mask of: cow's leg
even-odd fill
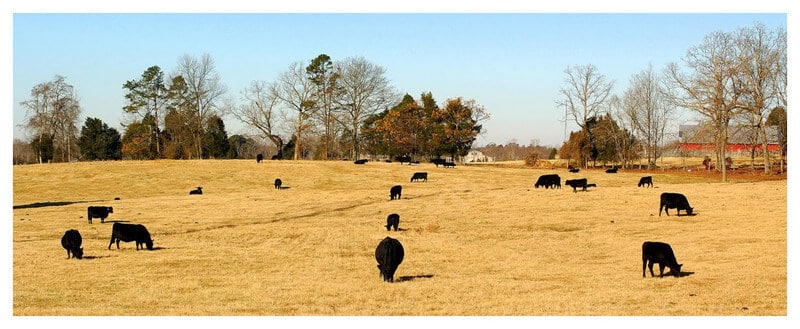
[[[92,222],[92,218],[90,215],[88,218],[88,223],[91,224]]]
[[[653,266],[654,264],[652,260],[649,260],[648,267],[651,274],[651,277],[655,277],[653,270]]]
[[[105,217],[101,217],[101,223],[105,223],[104,222]]]
[[[113,235],[108,246],[109,251],[111,247],[114,242],[114,238]]]
[[[119,237],[117,240],[116,238],[116,243],[117,249],[120,249],[119,245],[120,241]]]
[[[665,264],[663,263],[659,263],[660,276],[658,277],[663,278],[663,274],[665,266]]]
[[[643,257],[642,262],[643,260],[643,267],[642,265],[643,271],[643,278],[646,278],[646,269],[647,259]]]
[[[66,250],[68,257],[67,259],[70,259],[71,258],[70,254],[70,250],[68,249]]]

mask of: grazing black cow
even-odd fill
[[[396,161],[400,162],[401,166],[403,163],[407,163],[411,164],[412,158],[409,156],[397,156],[395,157]]]
[[[685,211],[687,215],[692,215],[693,209],[689,204],[687,198],[683,194],[677,193],[670,193],[666,192],[661,194],[660,199],[659,216],[661,216],[661,211],[664,210],[669,217],[668,209],[675,208],[677,209],[677,215],[680,216],[680,211],[683,210]]]
[[[561,188],[560,176],[556,174],[548,174],[540,176],[535,184],[535,188],[543,187],[547,189],[550,188]]]
[[[257,154],[256,159],[257,163],[261,163],[263,160],[263,154]]]
[[[574,167],[570,164],[568,164],[568,171],[572,173],[578,173],[580,169],[576,167]]]
[[[199,186],[194,190],[189,191],[189,195],[201,195],[203,194],[202,189],[203,188]]]
[[[586,191],[587,185],[587,178],[584,178],[580,179],[566,180],[564,184],[573,188],[573,192],[577,192],[577,188],[581,187],[583,191]]]
[[[443,164],[447,161],[446,160],[438,158],[436,159],[431,160],[432,164],[433,162],[438,169],[439,164],[440,165],[445,165]]]
[[[356,160],[355,159],[354,164],[365,164],[367,161],[367,159],[358,159],[360,160]]]
[[[665,266],[670,268],[671,274],[677,277],[680,276],[682,264],[677,263],[673,250],[669,244],[661,242],[652,242],[648,241],[643,243],[642,248],[643,274],[644,279],[646,276],[646,268],[649,268],[652,277],[654,277],[653,267],[654,263],[659,263],[660,277],[663,277],[663,274]]]
[[[271,160],[280,160],[282,159],[282,155],[280,154],[276,154],[271,157]]]
[[[457,165],[453,162],[444,162],[443,164],[444,168],[455,168],[456,166]]]
[[[398,213],[393,213],[387,216],[387,223],[385,227],[386,227],[387,231],[388,231],[393,227],[396,232],[398,229],[400,217]]]
[[[390,190],[390,200],[399,199],[397,200],[401,199],[401,195],[402,187],[401,185],[394,185],[396,186],[392,186]]]
[[[276,178],[274,182],[274,187],[277,189],[281,189],[282,187],[282,180],[278,178]]]
[[[108,247],[109,251],[115,241],[118,250],[120,241],[127,242],[135,241],[136,246],[136,250],[139,250],[140,245],[144,250],[145,244],[148,250],[153,250],[153,241],[147,229],[142,224],[126,224],[117,222],[113,223],[111,239]]]
[[[67,251],[68,259],[74,257],[78,259],[82,259],[83,255],[83,248],[81,248],[82,238],[78,230],[70,229],[65,232],[61,239],[61,243],[62,247]]]
[[[426,182],[427,182],[427,172],[416,172],[412,175],[411,182],[413,182],[418,180],[422,180]]]
[[[104,219],[108,217],[110,213],[113,213],[113,208],[109,206],[89,206],[87,209],[88,224],[92,224],[92,218],[100,218],[102,223],[104,223]]]
[[[606,170],[605,172],[608,173],[617,173],[618,169],[618,167],[617,166],[613,166],[613,167]]]
[[[641,177],[638,184],[638,187],[646,186],[649,187],[653,187],[652,176],[643,176],[645,177]]]
[[[404,249],[401,243],[397,240],[387,236],[387,237],[380,242],[375,251],[375,257],[378,263],[377,266],[384,281],[393,282],[393,278],[398,266],[402,263],[404,256]]]

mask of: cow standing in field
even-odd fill
[[[411,179],[410,181],[412,182],[420,180],[427,182],[427,172],[417,172],[413,174]]]
[[[673,250],[669,244],[661,242],[652,242],[648,241],[643,243],[642,248],[643,278],[646,278],[646,268],[649,268],[652,277],[654,277],[653,267],[654,263],[659,263],[660,277],[663,277],[664,268],[669,267],[672,275],[678,277],[680,276],[682,264],[677,263]]]
[[[117,222],[113,224],[111,239],[108,247],[109,251],[115,241],[118,250],[120,241],[127,242],[135,241],[136,246],[136,250],[139,250],[140,246],[144,249],[145,245],[148,250],[153,250],[153,241],[147,229],[142,224],[126,224]]]
[[[443,165],[444,168],[455,168],[456,166],[457,165],[453,162],[444,162]]]
[[[573,193],[577,192],[577,188],[582,188],[582,191],[586,191],[587,185],[587,179],[585,178],[581,179],[566,180],[564,185],[571,186],[573,189]]]
[[[400,185],[395,185],[390,188],[390,200],[401,199],[402,186]]]
[[[87,209],[88,224],[92,224],[92,218],[100,218],[102,223],[104,223],[104,219],[108,217],[110,213],[113,213],[113,207],[107,206],[89,206]]]
[[[83,255],[83,248],[81,248],[82,238],[78,230],[70,229],[65,232],[61,239],[61,243],[62,247],[67,251],[68,259],[74,257],[78,259],[82,259]]]
[[[675,208],[677,209],[677,215],[680,216],[680,211],[683,210],[685,211],[687,215],[692,215],[693,209],[689,204],[687,198],[683,194],[677,193],[670,193],[666,192],[661,194],[660,198],[659,217],[663,209],[669,217],[668,209]]]
[[[537,180],[535,184],[535,188],[543,187],[547,189],[550,188],[561,188],[561,183],[559,174],[548,174],[546,175],[541,175]]]
[[[200,187],[199,185],[195,190],[191,190],[189,193],[189,195],[201,195],[203,194],[201,185]]]
[[[440,165],[445,165],[443,164],[447,161],[446,160],[438,158],[436,159],[431,160],[432,164],[433,162],[438,169],[439,164]]]
[[[274,182],[274,185],[275,189],[281,189],[282,187],[282,180],[278,178],[276,178]]]
[[[389,232],[392,227],[396,232],[398,229],[400,217],[399,214],[395,213],[393,213],[387,216],[387,223],[385,227]]]
[[[390,237],[387,237],[380,242],[375,251],[375,257],[378,263],[377,266],[384,281],[393,282],[394,275],[398,267],[402,263],[404,256],[404,249],[401,243],[397,240]]]
[[[409,163],[409,165],[411,164],[412,160],[413,159],[409,156],[397,156],[395,157],[396,161],[400,162],[401,166],[404,163]]]
[[[647,187],[653,187],[652,176],[643,176],[645,177],[641,177],[638,184],[638,187],[646,186]]]
[[[608,173],[617,173],[618,169],[618,167],[614,166],[611,168],[606,170],[605,172]]]
[[[263,160],[263,155],[261,154],[257,154],[256,158],[257,162],[257,163],[261,163]]]

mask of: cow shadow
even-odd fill
[[[682,271],[678,273],[677,277],[687,277],[692,275],[696,273],[694,272],[686,272]]]
[[[49,202],[37,202],[29,204],[21,205],[17,205],[13,206],[13,209],[22,209],[37,208],[57,206],[64,206],[79,203],[83,203],[100,202],[106,200],[95,200],[93,201],[71,201]]]
[[[93,260],[96,259],[111,257],[109,256],[83,256],[83,259]]]
[[[413,281],[417,279],[427,278],[431,278],[435,275],[431,274],[425,274],[423,275],[405,276],[401,276],[395,281],[400,282]]]
[[[279,190],[284,190],[289,189],[292,187],[285,186],[281,186],[276,188]]]
[[[129,220],[109,220],[106,222],[101,222],[101,224],[108,223],[128,223],[131,221]]]

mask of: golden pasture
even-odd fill
[[[564,169],[533,169],[517,165],[476,165],[446,169],[429,164],[369,163],[362,165],[343,162],[223,160],[167,161],[126,161],[14,166],[13,177],[13,315],[53,315],[435,315],[579,316],[583,315],[787,315],[787,180],[721,182],[717,179],[653,171],[655,188],[637,188],[642,173],[622,170],[616,175],[587,169],[573,175]],[[641,243],[647,240],[671,243],[682,269],[682,277],[642,278]],[[379,241],[389,235],[401,241],[406,254],[392,284],[381,281],[373,253]],[[136,250],[133,241],[107,250],[114,221],[145,224],[154,239],[155,251]],[[585,178],[599,186],[584,192],[533,188],[539,174],[558,173],[563,179]],[[697,216],[658,216],[659,193],[685,193]],[[69,259],[59,240],[67,229],[78,229],[83,236],[84,260]],[[97,218],[87,224],[86,208],[90,205],[112,205],[115,211],[102,225]],[[388,213],[400,213],[400,232],[387,232],[384,226]],[[389,187],[402,184],[402,200],[389,201]],[[408,183],[415,171],[428,171],[429,182]],[[195,186],[203,186],[204,196],[187,195]],[[280,177],[286,189],[274,190],[273,179]]]

